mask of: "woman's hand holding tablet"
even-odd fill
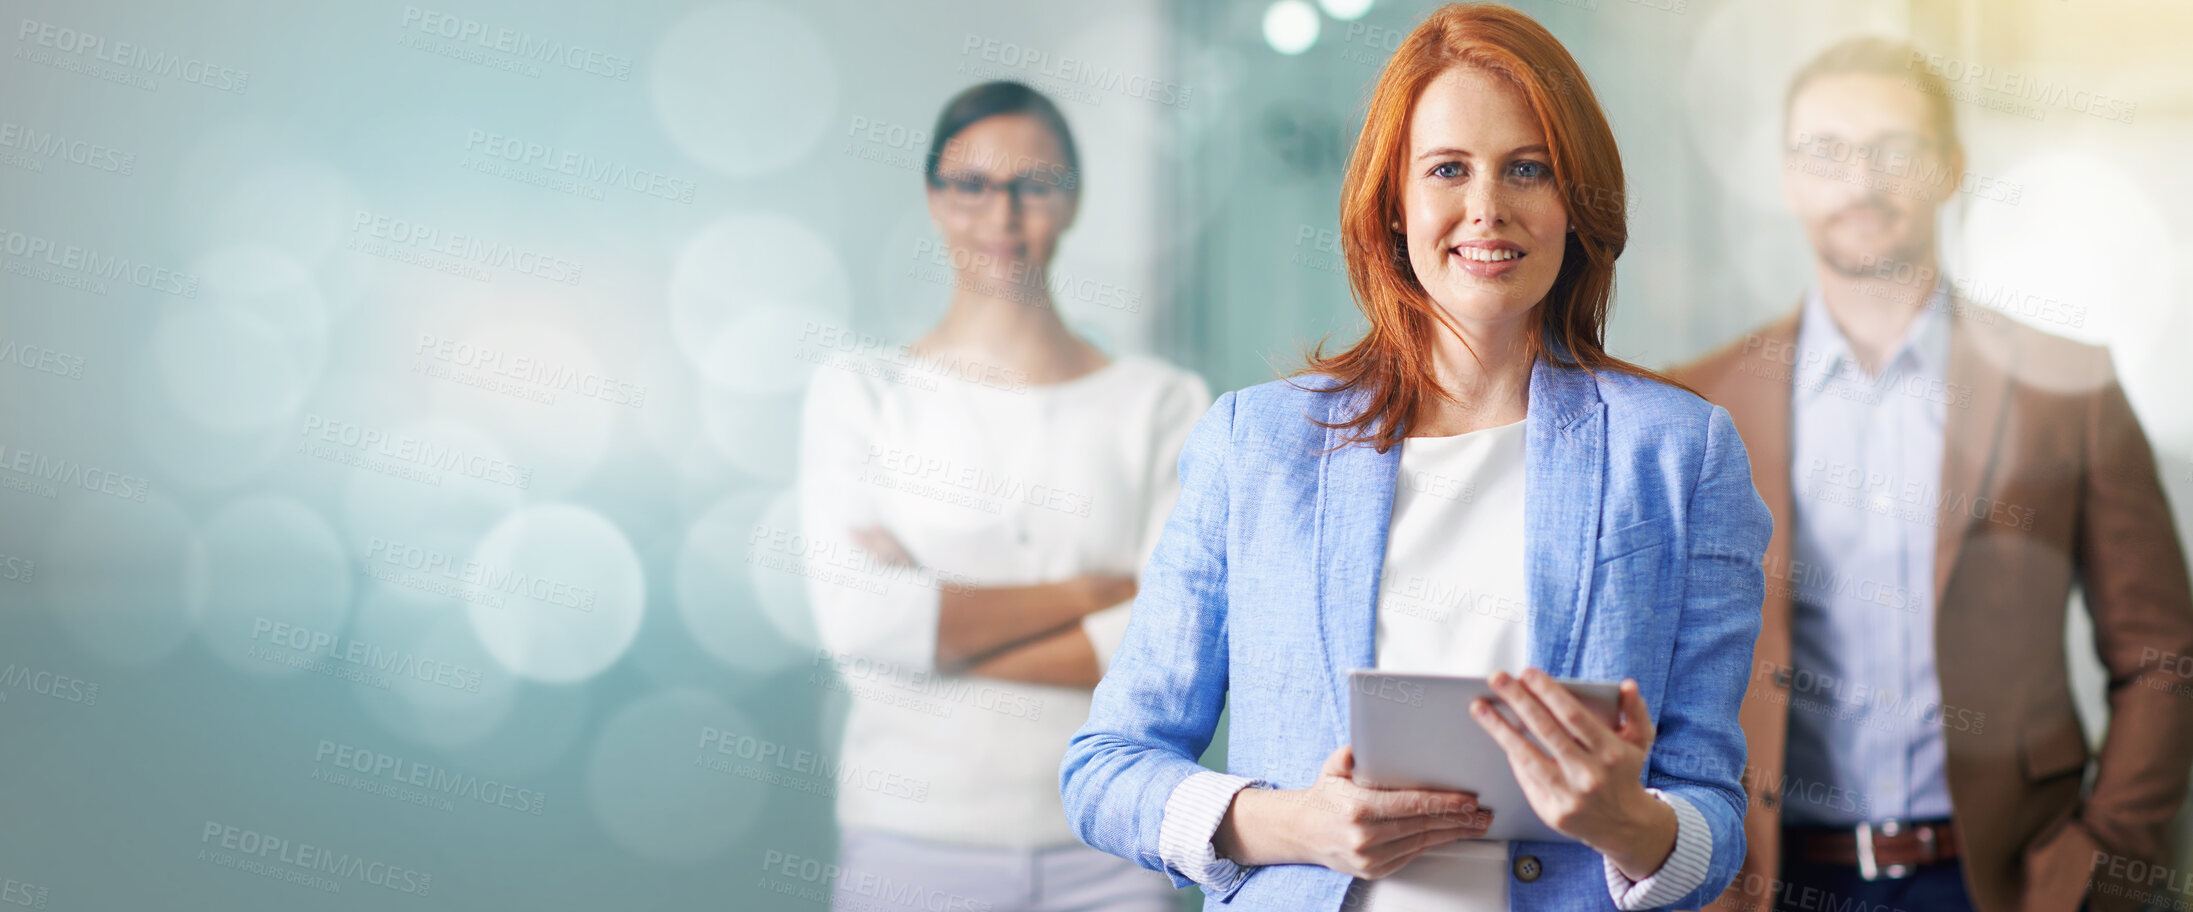
[[[1658,870],[1676,845],[1677,821],[1673,809],[1645,792],[1641,777],[1656,731],[1635,680],[1620,683],[1620,726],[1611,729],[1550,676],[1533,667],[1519,676],[1495,673],[1488,683],[1521,721],[1520,727],[1481,697],[1470,704],[1473,717],[1503,749],[1531,807],[1544,823],[1599,850],[1632,880],[1641,880]]]
[[[1354,759],[1351,745],[1343,745],[1328,756],[1314,785],[1300,790],[1244,789],[1238,792],[1212,839],[1220,855],[1242,865],[1317,864],[1358,878],[1378,879],[1401,869],[1425,850],[1456,841],[1480,838],[1491,821],[1491,812],[1477,807],[1474,793],[1408,789],[1382,790],[1358,785],[1353,778]]]

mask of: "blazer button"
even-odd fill
[[[1517,856],[1513,863],[1513,873],[1518,880],[1528,883],[1537,881],[1543,872],[1541,862],[1536,856],[1526,854]]]

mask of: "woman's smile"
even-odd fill
[[[1514,243],[1500,240],[1478,240],[1465,242],[1449,249],[1448,254],[1466,273],[1479,278],[1498,278],[1511,272],[1520,265],[1527,252]]]

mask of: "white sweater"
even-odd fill
[[[937,674],[934,667],[941,588],[1052,583],[1085,574],[1138,575],[1177,496],[1177,453],[1211,400],[1206,384],[1193,374],[1150,358],[1122,357],[1094,373],[1059,384],[1031,385],[995,371],[911,368],[878,360],[835,362],[818,369],[805,408],[799,481],[811,603],[822,642],[816,681],[848,696],[837,801],[839,823],[961,845],[1022,848],[1077,844],[1060,807],[1058,772],[1066,744],[1089,712],[1089,691]],[[1129,604],[1123,603],[1083,619],[1102,668],[1123,638]],[[919,568],[891,565],[857,547],[850,531],[867,525],[885,528],[910,554]]]

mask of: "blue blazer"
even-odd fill
[[[1276,381],[1220,396],[1192,432],[1180,457],[1180,495],[1143,577],[1127,632],[1062,763],[1062,797],[1069,821],[1087,844],[1191,884],[1159,859],[1159,826],[1172,789],[1194,772],[1230,699],[1228,771],[1294,789],[1312,785],[1326,756],[1349,739],[1348,671],[1374,665],[1374,611],[1401,451],[1339,445],[1342,432],[1318,426],[1359,412],[1360,393],[1304,390]],[[1637,680],[1658,728],[1644,783],[1689,800],[1711,826],[1713,851],[1706,882],[1675,905],[1695,909],[1728,886],[1744,854],[1744,741],[1736,713],[1745,692],[1764,588],[1761,564],[1773,519],[1752,485],[1746,451],[1727,412],[1673,386],[1618,372],[1555,366],[1542,358],[1532,371],[1526,426],[1526,544],[1529,560],[1531,664],[1558,676]],[[1536,855],[1543,873],[1530,883],[1509,876],[1511,910],[1613,909],[1600,854],[1582,844],[1517,842],[1510,853]],[[1230,892],[1207,891],[1206,909],[1333,911],[1341,905],[1351,878],[1316,864],[1258,868]]]

